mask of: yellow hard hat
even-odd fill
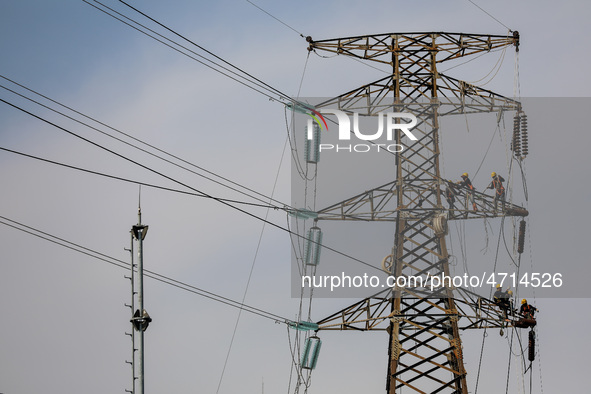
[[[526,304],[527,302],[527,300],[526,299],[522,299],[521,304]]]
[[[468,172],[467,174],[466,172],[462,174],[462,177],[468,177]]]
[[[492,172],[491,175],[491,177],[494,177],[492,178],[496,177],[497,173],[496,175],[496,172]]]
[[[511,295],[514,293],[510,290],[509,290],[506,292],[510,295]]]
[[[501,286],[501,284],[498,284],[497,283],[496,288],[500,288]]]

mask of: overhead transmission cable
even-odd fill
[[[175,35],[238,71],[233,71],[209,59],[162,35],[132,19],[118,12],[96,0],[81,0],[86,3],[114,18],[157,41],[198,62],[262,94],[271,100],[279,102],[286,107],[292,105],[300,106],[304,103],[297,102],[288,95],[257,78],[240,68],[222,58],[153,18],[123,1],[118,0],[123,4],[153,22]],[[240,81],[212,66],[205,63],[161,40],[114,15],[90,3],[89,1],[99,4],[111,12],[116,14],[130,21],[163,39],[186,50],[208,62],[213,64],[267,91],[268,93],[263,92],[242,81]],[[337,122],[331,119],[332,123],[337,124]],[[310,109],[305,104],[304,108]],[[395,154],[386,150],[389,154]]]
[[[119,0],[120,2],[141,15],[160,26],[178,37],[193,45],[212,56],[231,67],[237,70],[250,78],[255,81],[259,84],[261,84],[257,86],[264,86],[268,90],[273,92],[278,95],[279,98],[286,100],[290,102],[292,101],[290,97],[282,92],[266,83],[240,68],[229,62],[217,55],[184,36],[141,11],[122,0]]]
[[[67,133],[92,145],[140,167],[146,170],[203,195],[226,206],[234,209],[251,217],[264,222],[274,227],[291,234],[299,238],[307,239],[307,237],[293,232],[288,229],[245,210],[234,205],[217,197],[212,196],[187,184],[149,167],[99,144],[52,122],[21,107],[0,98],[0,101],[16,109],[58,129]],[[325,245],[322,245],[322,247],[357,262],[380,271],[382,270],[364,261]],[[290,211],[286,208],[282,209],[286,211]]]
[[[57,105],[75,113],[98,124],[127,137],[143,145],[155,150],[190,166],[198,169],[231,184],[246,190],[261,197],[257,197],[205,175],[186,167],[131,143],[108,133],[100,129],[41,103],[33,99],[0,84],[0,87],[6,90],[53,112],[73,121],[85,126],[106,136],[163,161],[227,188],[254,199],[267,205],[266,199],[278,203],[277,207],[288,207],[289,205],[268,197],[254,190],[188,161],[122,131],[96,119],[86,115],[74,109],[33,90],[2,75],[0,77]]]
[[[291,103],[301,105],[301,103],[296,103],[287,95],[229,62],[184,36],[134,7],[120,0],[120,2],[141,15],[170,32],[195,46],[201,50],[214,57],[232,68],[236,69],[239,73],[231,70],[209,59],[162,35],[130,18],[95,0],[92,1],[106,8],[109,12],[90,3],[86,0],[83,1],[129,26],[185,55],[221,73],[227,77],[228,75],[221,71],[198,60],[178,49],[173,47],[159,39],[136,27],[131,25],[111,13],[114,13],[130,21],[167,41],[172,43],[209,62],[239,77],[251,82],[254,80],[255,85],[277,96],[272,96],[257,89],[253,89],[271,99],[282,103],[287,108]],[[229,76],[232,80],[236,78]],[[334,120],[329,121],[336,124]],[[241,81],[236,81],[243,84],[245,84]]]
[[[480,6],[472,1],[473,0],[467,0],[482,11],[496,21],[507,29],[509,30],[507,31],[513,32],[513,30],[503,23],[498,19],[491,14],[485,10]]]
[[[244,304],[250,285],[252,277],[259,253],[266,225],[263,221],[259,237],[253,258],[242,299],[242,303]],[[241,318],[242,310],[240,309],[237,316],[230,342],[216,392],[219,393],[227,365],[233,345],[238,327]],[[271,193],[271,198],[274,196],[278,182],[288,142],[287,139],[284,144],[282,152],[274,182]],[[270,206],[265,213],[265,219],[267,221],[270,210]]]
[[[0,223],[9,227],[45,240],[115,266],[126,269],[130,269],[131,263],[127,262],[67,240],[16,221],[4,216],[0,216]],[[277,322],[288,324],[294,322],[291,320],[267,311],[247,305],[231,299],[186,283],[158,273],[154,271],[144,269],[146,276],[161,282],[178,288],[222,303],[235,308],[240,308],[246,311]]]
[[[500,129],[498,124],[498,122],[496,127],[493,131],[492,136],[490,140],[486,151],[477,169],[474,174],[473,179],[476,177],[480,170],[483,164],[486,159],[495,137],[497,131],[498,129],[500,133]]]
[[[501,51],[501,53],[497,61],[488,73],[479,79],[474,81],[470,81],[469,83],[471,84],[475,84],[479,83],[483,81],[492,74],[493,74],[491,78],[489,80],[478,85],[480,87],[486,86],[489,83],[495,78],[498,73],[504,62],[504,60],[507,50],[507,46],[504,46]]]
[[[227,77],[245,86],[262,94],[272,100],[277,101],[285,105],[293,101],[290,97],[247,72],[222,58],[155,19],[138,9],[123,1],[119,0],[122,4],[178,37],[230,67],[224,66],[207,57],[196,52],[142,24],[134,19],[123,14],[104,4],[97,0],[82,0],[82,1],[149,37],[153,39]],[[91,3],[91,1],[103,7],[103,9]],[[194,56],[201,58],[202,60],[196,59]]]
[[[249,0],[244,0],[246,1],[266,14],[277,21],[293,31],[301,37],[306,38],[304,34],[294,28],[280,19],[273,15],[269,12],[262,8],[258,5]],[[381,69],[354,57],[345,57],[352,60],[386,74],[391,74],[388,71]],[[316,50],[312,50],[318,57],[325,58],[329,57],[318,54]]]
[[[305,394],[309,386],[309,380],[305,383],[305,379],[302,375],[302,370],[298,368],[299,360],[299,350],[300,343],[298,339],[298,332],[295,333],[296,340],[292,348],[291,336],[288,328],[288,339],[291,356],[291,362],[290,375],[288,385],[288,394],[290,391],[294,368],[298,376],[295,390],[297,391],[304,380]],[[288,143],[299,174],[307,182],[308,178],[297,157],[297,144],[291,142],[290,124],[287,117],[287,107],[284,108],[287,134],[284,151]],[[310,52],[308,52],[298,91],[296,98],[299,100],[301,90],[309,58]],[[302,34],[250,1],[246,0],[254,6],[280,22],[302,36]],[[290,237],[291,244],[294,249],[294,254],[300,270],[300,274],[304,273],[300,267],[298,255],[293,239]],[[301,289],[300,300],[300,306],[296,320],[301,321],[303,289]],[[292,112],[291,123],[292,127],[294,124],[294,115]],[[220,378],[220,383],[218,386],[218,392],[220,387],[222,378]],[[295,354],[296,350],[298,353],[297,361]],[[289,230],[289,219],[287,225]],[[294,138],[295,140],[295,131]],[[311,308],[311,299],[310,306]]]
[[[239,311],[234,328],[222,370],[218,385],[216,391],[217,394],[221,387],[227,365],[234,341],[237,330],[241,317],[241,311]],[[248,291],[252,276],[259,252],[266,223],[263,223],[249,274],[243,296],[242,301],[243,303],[245,301]],[[274,183],[271,194],[271,199],[273,198],[277,185],[286,150],[289,142],[291,152],[291,139],[290,141],[289,130],[284,144]],[[306,70],[307,58],[304,67],[300,81],[297,97],[298,99]],[[267,219],[269,212],[269,208],[265,215],[265,219]],[[284,111],[288,111],[286,107]],[[287,116],[286,121],[287,123]]]
[[[167,175],[148,166],[114,151],[76,133],[58,125],[48,120],[25,109],[0,98],[0,101],[31,116],[63,131],[94,146],[106,151],[122,159],[138,166],[153,173],[205,196],[244,213],[250,216],[263,220],[265,220],[249,212],[234,206],[227,202],[203,192],[189,185]],[[273,223],[267,222],[279,228],[283,228]]]
[[[262,84],[268,90],[278,95],[278,101],[282,102],[285,106],[289,104],[281,100],[285,99],[292,103],[294,101],[287,95],[229,62],[172,29],[122,0],[118,1],[126,6],[180,38],[188,42],[231,67],[251,78],[258,83]],[[92,0],[113,12],[163,38],[187,50],[224,69],[237,75],[236,73],[208,59],[165,37],[134,20],[108,7],[96,0]],[[303,34],[294,29],[269,13],[248,0],[246,0],[254,6],[285,25],[303,37]],[[477,7],[502,24],[500,21],[470,0],[469,1]],[[119,20],[121,20],[103,10],[100,10]],[[510,32],[512,30],[503,24]],[[155,38],[146,33],[143,33],[153,38]],[[384,71],[377,68],[375,68],[380,71]],[[267,97],[272,98],[268,94]],[[82,0],[87,3],[87,0]],[[504,59],[504,52],[502,57]],[[470,61],[475,59],[470,59]]]
[[[290,102],[289,98],[282,95],[278,95],[276,91],[265,87],[266,84],[261,84],[256,81],[229,69],[198,53],[162,35],[132,19],[96,0],[81,0],[95,8],[141,33],[203,65],[243,85],[265,96],[271,100],[280,102],[287,106],[286,98]],[[90,2],[91,1],[105,8],[105,10]],[[124,21],[123,18],[131,22]],[[242,71],[238,68],[235,69]]]
[[[489,52],[484,52],[479,55],[476,56],[471,58],[470,59],[440,71],[440,73],[444,73],[448,71],[466,64],[471,62],[479,58],[488,54],[503,50],[502,48],[500,49],[493,50]]]
[[[249,81],[254,83],[258,86],[277,96],[273,97],[265,93],[253,88],[253,90],[263,94],[270,99],[278,101],[287,106],[295,101],[287,95],[277,89],[257,78],[191,40],[143,12],[122,0],[118,1],[126,6],[180,38],[186,41],[231,67],[235,69],[242,74],[237,73],[189,49],[143,25],[136,21],[120,13],[105,5],[97,0],[90,0],[98,4],[130,21],[169,42],[173,43],[178,46],[229,72]],[[134,26],[133,26],[114,15],[94,5],[89,3],[89,0],[82,0],[86,3],[96,8],[114,18],[124,23],[163,44],[168,46],[187,56],[192,57]],[[193,59],[234,80],[236,79],[194,58]],[[252,79],[248,79],[242,75],[243,74]],[[394,155],[394,152],[385,151]],[[334,120],[330,122],[337,124]],[[241,81],[236,81],[243,84],[245,84]]]
[[[493,68],[486,75],[480,79],[476,81],[470,82],[473,84],[478,83],[482,81],[488,77],[489,75],[493,74],[487,81],[480,84],[479,83],[479,87],[481,87],[485,86],[489,83],[494,80],[501,68],[503,64],[506,53],[506,51],[507,47],[504,47],[500,56]]]
[[[267,208],[275,208],[274,206],[243,201],[227,199],[213,196],[208,196],[202,193],[198,193],[181,190],[148,183],[99,172],[63,163],[40,157],[2,147],[0,147],[0,150],[32,159],[83,172],[116,180],[166,191],[205,198],[216,199],[232,203]]]
[[[277,21],[293,31],[299,35],[300,37],[305,38],[305,36],[300,32],[294,28],[278,18],[273,15],[256,4],[249,0],[245,0],[249,3],[258,9]]]

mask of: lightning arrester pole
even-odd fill
[[[137,367],[138,387],[137,394],[144,394],[144,332],[152,320],[146,311],[144,307],[143,278],[143,242],[148,230],[148,226],[141,223],[141,207],[138,207],[138,224],[132,227],[132,233],[134,238],[138,243],[138,250],[137,257],[138,261],[137,268],[137,302],[138,308],[134,313],[131,321],[135,330],[140,334],[134,337],[138,339],[138,360]]]

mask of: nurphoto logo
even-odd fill
[[[359,113],[353,111],[353,126],[351,129],[351,121],[349,115],[343,111],[334,109],[320,109],[320,112],[314,110],[313,114],[309,114],[310,118],[307,123],[307,139],[311,141],[316,138],[315,128],[328,130],[327,122],[322,114],[331,114],[337,117],[338,129],[338,137],[339,141],[351,141],[352,133],[358,140],[365,141],[375,141],[381,138],[385,129],[387,141],[393,141],[394,137],[394,130],[398,129],[402,131],[406,137],[413,141],[417,140],[416,136],[412,133],[410,129],[417,125],[417,120],[415,116],[409,113],[391,112],[377,114],[377,131],[370,133],[365,133],[360,130],[359,121]],[[396,143],[390,144],[377,143],[369,144],[321,144],[319,144],[319,151],[335,150],[337,152],[341,151],[356,152],[368,152],[373,149],[378,151],[385,149],[391,152],[400,152],[405,148],[401,145]],[[404,120],[409,120],[409,122],[404,122]]]

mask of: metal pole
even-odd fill
[[[134,237],[138,242],[137,286],[137,304],[138,308],[135,312],[132,318],[134,329],[138,331],[138,364],[138,373],[137,377],[138,381],[138,394],[144,394],[144,332],[151,320],[144,307],[143,280],[143,242],[149,227],[141,223],[141,208],[138,208],[138,224],[132,227],[132,232]]]
[[[131,268],[131,279],[130,277],[131,285],[131,311],[132,317],[135,310],[135,275],[134,252],[134,245],[133,238],[134,240],[133,232],[131,232],[130,241]],[[131,393],[135,394],[135,382],[136,378],[135,355],[136,350],[135,331],[133,323],[131,329],[132,351],[132,365],[131,363],[132,371],[132,388]]]
[[[143,239],[145,235],[143,233],[144,229],[141,223],[141,208],[138,208],[138,260],[138,305],[140,313],[140,317],[143,317],[144,306],[143,287]],[[138,394],[144,394],[144,330],[140,328],[139,333],[139,389]]]

